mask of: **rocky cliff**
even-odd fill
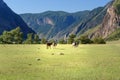
[[[96,37],[108,38],[109,34],[110,35],[118,29],[120,28],[120,17],[117,13],[116,11],[116,7],[112,5],[114,4],[116,0],[113,0],[111,5],[108,6],[107,12],[103,20],[103,21],[98,30],[97,30],[91,35],[93,38]]]

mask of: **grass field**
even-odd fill
[[[0,80],[120,80],[120,44],[107,44],[105,45],[79,45],[79,47],[75,48],[70,45],[59,45],[55,48],[50,49],[46,49],[46,46],[44,45],[0,45]],[[62,53],[65,55],[60,55],[60,53]]]

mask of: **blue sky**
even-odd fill
[[[59,11],[74,12],[86,10],[91,10],[95,8],[100,6],[104,6],[106,4],[110,1],[112,0],[4,0],[11,9],[15,12],[19,14],[22,13],[38,13],[50,10],[51,11]]]

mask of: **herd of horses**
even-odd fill
[[[57,42],[47,42],[46,45],[48,50],[50,48],[51,50],[51,46],[56,47],[57,46]],[[75,42],[74,43],[73,41],[72,46],[77,47],[78,47],[79,43]]]

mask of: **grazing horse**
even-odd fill
[[[50,42],[48,42],[46,43],[47,49],[50,48],[52,47],[50,46],[54,43]]]
[[[53,42],[53,46],[56,47],[57,45],[57,43],[55,42]]]
[[[46,43],[47,49],[50,48],[52,47],[50,46],[56,47],[57,46],[57,42],[48,42]]]
[[[72,46],[77,47],[78,47],[79,43],[75,42],[74,43],[73,41]]]

